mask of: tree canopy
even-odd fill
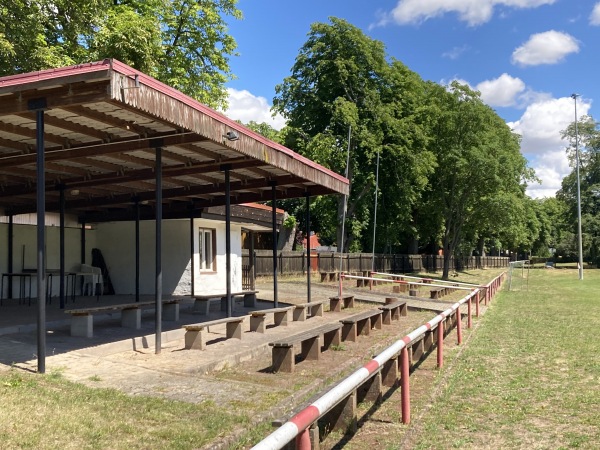
[[[346,169],[346,151],[350,147],[350,162],[347,173],[351,183],[344,250],[371,249],[373,228],[376,160],[380,154],[376,251],[401,247],[411,240],[441,246],[448,257],[463,247],[471,251],[478,242],[497,243],[531,249],[540,227],[534,207],[524,194],[526,182],[534,176],[520,152],[520,140],[494,111],[482,102],[478,93],[457,83],[447,86],[426,82],[400,62],[387,56],[383,44],[366,36],[357,28],[341,19],[331,18],[329,23],[312,24],[307,41],[301,49],[289,76],[276,89],[274,109],[288,119],[286,144],[342,175]],[[321,236],[327,241],[340,243],[343,199],[317,198],[313,207],[313,215],[318,215]]]
[[[0,6],[0,75],[19,73],[64,66],[110,58],[116,58],[213,107],[221,107],[226,104],[227,94],[223,84],[232,77],[229,67],[229,57],[235,54],[236,42],[228,33],[224,15],[241,19],[241,13],[236,7],[237,0],[36,0],[15,0]]]
[[[350,150],[350,163],[346,171],[351,184],[351,193],[348,200],[345,248],[358,250],[371,222],[373,197],[375,193],[375,177],[377,152],[381,155],[381,180],[389,187],[382,193],[383,201],[391,205],[400,201],[410,203],[416,200],[426,183],[426,174],[431,171],[432,158],[426,154],[418,107],[422,93],[422,79],[398,61],[388,62],[383,44],[366,36],[357,28],[342,19],[331,18],[331,24],[317,23],[312,25],[306,42],[301,49],[289,76],[276,89],[274,109],[288,119],[289,131],[286,135],[286,144],[336,172],[345,174],[348,146]],[[326,241],[340,242],[342,217],[344,210],[343,198],[324,197],[316,200],[314,208],[326,228],[319,230]],[[404,209],[390,208],[391,215],[386,222],[398,229],[409,227],[410,216]]]
[[[561,190],[557,193],[557,198],[561,203],[566,216],[562,238],[557,245],[558,252],[566,256],[576,256],[578,251],[576,244],[577,234],[577,197],[576,158],[575,152],[577,143],[580,157],[580,187],[583,247],[585,259],[596,262],[600,262],[600,127],[591,116],[584,116],[577,122],[577,134],[574,123],[570,124],[561,134],[568,144],[566,149],[573,171],[563,179]]]

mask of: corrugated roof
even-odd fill
[[[224,204],[225,182],[224,169],[229,167],[231,180],[231,202],[235,204],[271,200],[273,185],[279,199],[311,195],[348,193],[348,183],[346,179],[281,145],[271,141],[176,90],[118,61],[109,59],[92,63],[0,78],[0,205],[8,214],[35,212],[36,166],[36,127],[37,111],[44,109],[47,211],[58,211],[59,191],[64,188],[67,211],[78,215],[87,221],[117,220],[131,215],[134,199],[151,209],[155,196],[155,158],[158,147],[162,150],[163,208],[166,217],[188,217],[190,211]],[[233,142],[226,138],[227,132],[235,132],[239,138]]]

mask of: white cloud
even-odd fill
[[[562,180],[571,170],[568,164],[564,149],[549,151],[545,154],[539,155],[529,161],[529,165],[534,168],[537,177],[541,180],[540,184],[530,184],[527,189],[527,193],[530,197],[534,198],[553,197],[561,187]]]
[[[266,123],[278,130],[282,129],[285,125],[285,120],[281,115],[277,114],[273,118],[270,109],[271,107],[264,97],[256,96],[246,90],[239,90],[228,88],[228,98],[229,108],[223,113],[232,119],[246,123],[253,121],[260,123]]]
[[[560,189],[562,180],[571,170],[569,166],[565,150],[567,143],[561,139],[560,133],[574,120],[574,103],[572,98],[568,97],[544,100],[529,105],[519,120],[508,124],[514,131],[522,136],[521,148],[522,152],[529,162],[530,167],[534,168],[538,177],[542,179],[542,185],[533,185],[528,188],[528,194],[533,197],[553,196],[558,189]],[[592,103],[579,99],[577,106],[578,117],[586,115],[590,109]]]
[[[599,2],[595,4],[595,5],[589,19],[591,25],[600,25],[600,2]]]
[[[551,30],[546,32],[531,35],[528,41],[513,52],[512,57],[513,64],[519,64],[523,66],[530,66],[544,64],[553,64],[561,62],[569,53],[579,53],[579,42],[573,37],[566,33]]]
[[[458,59],[463,53],[467,51],[469,47],[466,45],[464,45],[459,47],[457,46],[448,51],[443,53],[442,57],[454,60]]]
[[[484,102],[493,107],[505,107],[517,105],[518,96],[524,92],[526,88],[524,83],[521,79],[512,77],[504,72],[500,77],[491,80],[487,80],[477,84],[476,89],[481,92],[481,97]]]
[[[419,23],[429,19],[441,16],[447,13],[454,13],[458,14],[460,20],[467,22],[470,26],[475,26],[489,21],[493,16],[495,7],[502,6],[520,9],[527,8],[533,8],[549,4],[553,4],[557,0],[399,0],[395,8],[391,11],[390,15],[392,20],[399,24]],[[380,23],[382,26],[390,20],[383,18]]]

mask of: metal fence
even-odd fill
[[[399,273],[422,272],[437,272],[443,270],[443,255],[426,255],[378,254],[362,253],[312,252],[310,260],[311,270],[315,272],[359,272],[373,270],[379,272]],[[450,268],[457,271],[487,268],[503,268],[508,267],[509,257],[475,256],[458,258],[450,257]],[[277,255],[277,269],[279,274],[285,275],[301,274],[306,272],[307,258],[306,251],[280,251]],[[250,270],[253,263],[256,276],[267,276],[273,274],[273,253],[269,250],[255,250],[253,261],[250,260],[249,251],[243,250],[243,266]]]

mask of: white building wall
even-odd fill
[[[226,240],[225,225],[223,222],[200,219],[194,219],[194,227],[196,231],[194,234],[194,253],[196,273],[194,294],[211,294],[209,293],[221,294],[226,291]],[[216,235],[217,239],[216,246],[217,257],[216,258],[216,272],[199,271],[200,261],[198,240],[199,238],[198,228],[211,228],[216,230]],[[237,292],[242,290],[242,280],[241,227],[233,224],[231,226],[231,286],[232,292]],[[187,270],[188,276],[190,271],[188,266]]]
[[[225,223],[203,219],[194,219],[194,252],[196,276],[195,281],[195,293],[224,293],[226,288],[225,267],[226,263],[225,250]],[[97,246],[101,251],[105,260],[113,286],[117,294],[135,294],[135,224],[131,222],[102,223],[97,225]],[[190,225],[189,220],[163,220],[162,231],[163,242],[162,249],[163,294],[190,295],[191,291]],[[151,295],[155,290],[155,222],[143,220],[140,224],[140,294]],[[217,271],[213,273],[200,272],[198,250],[198,228],[211,228],[216,230],[216,259]],[[231,224],[232,270],[232,292],[238,291],[242,289],[241,227]]]

